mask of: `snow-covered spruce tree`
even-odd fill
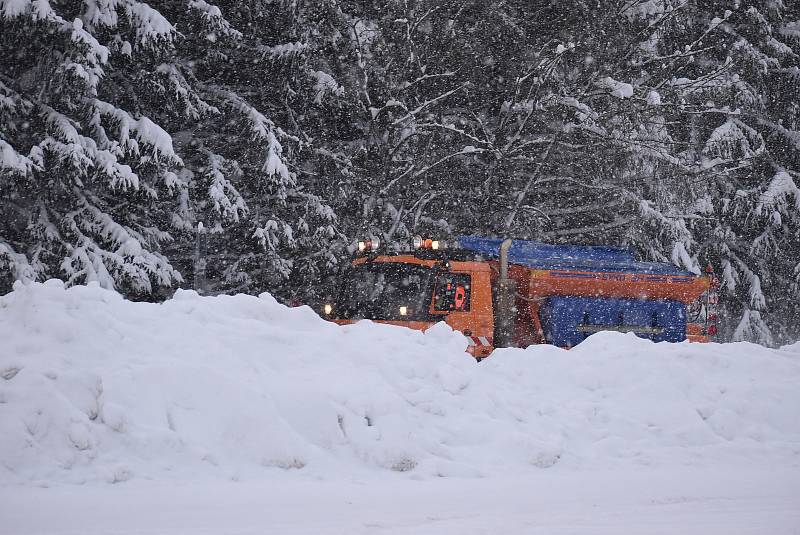
[[[208,276],[211,291],[273,292],[286,298],[294,293],[304,300],[317,300],[315,280],[334,267],[337,257],[331,249],[338,239],[335,214],[318,193],[318,178],[302,163],[314,157],[315,139],[301,128],[301,117],[311,108],[320,105],[329,93],[341,92],[333,80],[317,67],[312,49],[318,34],[304,17],[309,10],[321,9],[324,3],[305,6],[289,2],[221,2],[214,5],[198,0],[188,2],[188,9],[175,3],[164,10],[186,29],[174,60],[159,67],[170,76],[163,92],[182,96],[182,92],[171,88],[189,84],[195,88],[203,108],[186,116],[164,117],[166,124],[176,123],[176,143],[186,165],[182,175],[187,183],[186,229],[202,221],[209,234]],[[182,243],[173,248],[187,266],[192,244]]]
[[[123,2],[62,2],[2,0],[0,4],[0,207],[0,271],[6,284],[12,279],[65,278],[70,284],[96,281],[105,287],[118,289],[132,295],[145,295],[181,281],[181,276],[158,250],[171,238],[159,216],[162,199],[175,193],[180,184],[174,171],[181,163],[169,135],[146,115],[120,104],[119,92],[132,81],[130,65],[141,55],[156,56],[170,50],[176,34],[173,26],[147,4],[131,0]]]
[[[628,201],[634,202],[633,218],[622,237],[653,258],[671,261],[697,271],[709,261],[722,277],[726,298],[723,302],[725,336],[771,344],[796,338],[798,331],[796,270],[798,246],[797,147],[797,9],[778,2],[741,2],[732,7],[726,2],[687,3],[666,1],[626,2],[616,14],[628,21],[610,42],[605,57],[600,46],[593,45],[594,59],[601,67],[592,84],[618,99],[581,99],[592,108],[592,122],[602,128],[592,151],[610,173],[605,185],[611,185]],[[590,34],[607,36],[611,21],[598,14],[595,20],[601,25]]]
[[[281,291],[286,294],[335,260],[327,245],[336,236],[333,213],[316,193],[305,188],[290,161],[310,144],[276,124],[294,124],[284,110],[288,97],[303,90],[318,92],[320,75],[293,59],[303,45],[292,32],[308,32],[291,21],[293,6],[268,2],[217,6],[201,0],[158,3],[159,12],[139,1],[34,3],[3,1],[3,49],[17,51],[3,59],[2,141],[6,199],[1,248],[7,279],[61,276],[72,282],[96,280],[134,295],[181,281],[180,271],[191,276],[196,225],[203,223],[209,234],[208,291]],[[236,16],[232,23],[223,16],[223,10]]]
[[[713,163],[714,185],[717,190],[717,224],[710,231],[709,254],[718,257],[723,269],[725,288],[741,303],[733,338],[772,343],[796,339],[800,331],[800,290],[798,283],[800,248],[800,193],[797,184],[800,179],[800,7],[796,2],[744,2],[731,12],[725,11],[722,2],[714,6],[723,13],[717,15],[728,55],[707,53],[724,73],[723,78],[727,83],[717,93],[727,96],[731,114],[717,115],[716,121],[706,125],[702,154],[703,160]]]
[[[798,126],[798,53],[800,49],[797,8],[781,2],[709,2],[673,8],[677,13],[658,35],[662,58],[657,64],[673,71],[654,68],[668,121],[669,141],[684,149],[674,152],[690,170],[683,185],[677,179],[666,182],[676,191],[682,191],[681,202],[673,204],[672,210],[680,209],[674,221],[692,237],[684,241],[697,257],[711,262],[721,275],[726,297],[723,301],[727,332],[733,340],[745,339],[770,344],[796,339],[799,327],[796,270],[800,241],[800,198],[796,184],[800,162]]]
[[[787,2],[747,2],[730,14],[725,13],[721,26],[732,60],[717,58],[719,64],[728,61],[732,64],[727,92],[740,116],[733,114],[720,121],[706,138],[702,155],[712,158],[720,172],[716,184],[720,191],[720,223],[714,230],[714,236],[725,235],[729,239],[715,241],[712,249],[722,260],[728,293],[737,296],[742,304],[741,318],[733,334],[734,339],[753,339],[766,342],[796,339],[800,328],[800,288],[797,283],[800,248],[800,80],[800,5]]]

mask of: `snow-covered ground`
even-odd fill
[[[632,470],[564,472],[539,471],[522,475],[484,478],[440,478],[421,481],[379,475],[361,479],[340,478],[317,481],[300,476],[267,478],[245,482],[185,482],[175,483],[132,481],[123,485],[11,489],[0,490],[0,533],[12,535],[281,535],[299,534],[350,535],[360,534],[453,535],[582,535],[591,534],[614,535],[797,535],[800,524],[798,472],[752,470],[740,467],[734,470]]]
[[[0,534],[62,534],[451,533],[741,533],[800,534],[800,344],[775,351],[750,344],[656,344],[618,333],[599,333],[569,352],[546,346],[498,351],[480,365],[463,353],[467,340],[441,324],[424,333],[366,322],[342,328],[323,321],[307,307],[286,309],[268,295],[203,298],[185,291],[163,304],[132,303],[98,287],[65,288],[54,281],[18,287],[0,301]]]

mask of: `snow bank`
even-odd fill
[[[425,333],[367,322],[341,328],[322,320],[309,307],[285,308],[268,295],[203,297],[183,291],[164,304],[133,303],[96,286],[65,288],[56,280],[41,284],[19,285],[0,301],[0,483],[15,484],[126,480],[132,478],[257,478],[292,472],[322,478],[373,470],[408,472],[414,477],[483,475],[524,470],[573,470],[631,466],[744,465],[797,466],[800,462],[800,345],[773,350],[749,344],[659,344],[616,333],[599,333],[569,352],[546,346],[498,351],[480,365],[463,352],[468,342],[441,323]]]

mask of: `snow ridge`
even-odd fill
[[[474,476],[542,470],[613,469],[618,466],[798,466],[800,462],[800,425],[795,412],[800,403],[800,349],[795,345],[777,351],[750,344],[657,344],[619,333],[599,333],[569,352],[549,346],[501,350],[480,365],[464,353],[467,341],[442,323],[425,333],[368,322],[342,327],[323,321],[308,307],[286,308],[269,295],[201,297],[187,290],[162,304],[130,302],[96,284],[66,288],[58,280],[17,286],[0,302],[0,484],[45,484],[95,481],[120,482],[135,478],[196,478],[259,479],[281,471],[327,478],[366,471],[403,472],[409,477]]]

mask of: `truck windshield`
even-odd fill
[[[433,271],[429,268],[414,265],[394,263],[373,263],[356,266],[349,271],[343,283],[336,307],[335,315],[341,319],[367,319],[380,320],[423,321],[428,319],[428,308],[431,298]]]

